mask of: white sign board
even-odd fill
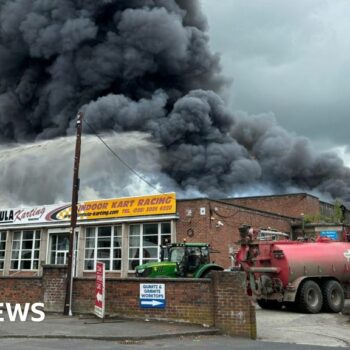
[[[140,284],[140,307],[145,308],[165,308],[166,303],[165,296],[165,284],[150,284],[146,283],[148,284]]]

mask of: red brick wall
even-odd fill
[[[210,281],[188,279],[164,280],[127,278],[129,279],[106,279],[106,312],[111,315],[120,315],[130,317],[182,321],[197,324],[206,324],[211,326],[214,324],[212,294]],[[79,313],[93,312],[94,308],[95,292],[95,280],[89,279],[74,279],[73,310]],[[144,309],[139,306],[140,283],[165,283],[166,304],[166,309]]]
[[[252,302],[242,291],[245,285],[246,277],[245,273],[241,272],[223,273],[213,273],[214,297],[215,305],[221,306],[215,308],[215,326],[221,329],[225,333],[235,336],[245,336],[256,340],[256,320],[255,307]]]
[[[135,318],[159,320],[169,320],[217,327],[225,333],[232,335],[252,338],[256,338],[256,325],[254,309],[245,291],[244,283],[245,279],[244,273],[238,272],[215,272],[212,279],[139,279],[135,278],[121,279],[106,279],[106,313],[110,315],[116,315]],[[64,307],[66,267],[45,265],[43,269],[43,277],[0,277],[0,300],[5,303],[27,303],[44,302],[46,311],[63,312]],[[95,294],[95,279],[87,278],[74,279],[73,290],[73,313],[90,313],[94,312]],[[165,284],[166,307],[162,309],[147,309],[139,307],[140,283],[160,283]]]
[[[67,268],[65,267],[54,265],[44,265],[43,270],[42,285],[43,283],[43,299],[45,307],[45,311],[54,312],[63,312],[66,292],[66,284]]]
[[[186,238],[187,241],[198,242],[210,242],[211,238],[211,234],[210,207],[210,201],[205,199],[200,200],[177,200],[177,212],[179,215],[179,219],[176,223],[177,241],[181,241]],[[205,215],[200,215],[200,209],[204,207]],[[199,241],[198,237],[202,238]],[[191,237],[191,233],[193,236]]]
[[[237,207],[220,202],[203,199],[199,200],[186,200],[177,202],[177,208],[179,216],[176,226],[177,235],[176,240],[181,242],[185,237],[188,242],[205,242],[210,243],[211,247],[220,252],[211,255],[211,260],[226,268],[231,266],[230,253],[230,248],[235,248],[239,239],[239,233],[238,228],[243,224],[258,228],[270,228],[289,233],[292,231],[290,219],[267,213],[262,213],[252,210]],[[205,215],[200,215],[200,208],[205,208]],[[191,210],[192,216],[186,215]],[[188,232],[193,233],[193,235],[189,237]]]
[[[318,198],[305,194],[297,194],[295,195],[273,196],[267,196],[229,199],[229,201],[235,204],[244,206],[265,211],[272,212],[278,214],[297,218],[301,219],[301,213],[308,215],[314,215],[320,213],[320,203]]]
[[[0,301],[4,303],[12,303],[10,304],[19,303],[23,304],[28,303],[34,303],[43,301],[42,287],[42,279],[39,277],[18,277],[12,276],[10,277],[0,277]]]
[[[192,279],[138,279],[134,278],[122,279],[106,279],[106,313],[110,315],[157,320],[171,320],[218,327],[225,334],[256,339],[256,328],[255,309],[245,292],[245,274],[241,272],[214,272],[212,280]],[[73,312],[78,313],[93,312],[95,296],[95,279],[74,279],[73,306]],[[140,283],[165,283],[166,306],[164,309],[144,309],[139,306]]]

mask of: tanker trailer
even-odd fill
[[[264,241],[256,239],[255,231],[248,226],[240,227],[241,245],[237,262],[246,273],[248,281],[248,291],[262,308],[271,309],[279,309],[284,305],[301,312],[312,313],[317,313],[321,311],[330,312],[340,312],[344,305],[344,297],[350,297],[350,242],[336,242],[329,239],[320,238],[315,242],[301,242],[285,240],[275,241]]]

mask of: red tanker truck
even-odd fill
[[[247,226],[241,226],[240,231],[240,243],[241,247],[236,256],[236,263],[246,272],[248,293],[255,299],[260,307],[267,309],[279,309],[283,306],[303,312],[310,313],[317,313],[321,311],[330,312],[339,312],[343,309],[345,297],[350,298],[350,242],[334,242],[328,238],[319,238],[314,242],[304,242],[285,240],[262,240],[258,238],[259,230],[255,230]]]

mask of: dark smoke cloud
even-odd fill
[[[220,76],[219,57],[210,52],[206,30],[207,24],[197,1],[179,0],[50,0],[0,0],[0,142],[36,141],[72,134],[74,130],[74,119],[78,110],[84,111],[86,120],[97,132],[114,131],[121,132],[140,131],[151,135],[153,142],[161,146],[157,182],[161,183],[163,191],[172,189],[167,187],[172,178],[180,189],[218,197],[233,195],[249,188],[265,186],[275,192],[285,192],[293,188],[324,193],[350,201],[350,171],[335,154],[318,154],[307,139],[292,135],[278,126],[271,115],[250,116],[243,114],[233,116],[218,94],[225,88],[225,80]],[[85,133],[91,130],[85,127]]]

